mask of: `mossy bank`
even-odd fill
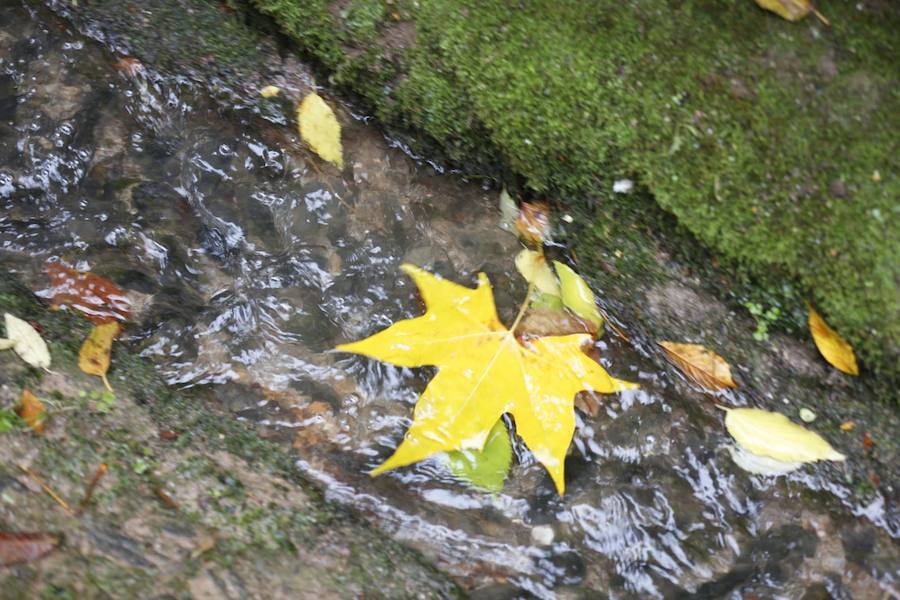
[[[426,133],[447,158],[477,172],[517,177],[533,192],[560,197],[567,203],[628,204],[631,197],[611,193],[614,179],[629,177],[647,189],[658,206],[671,215],[730,269],[764,284],[771,293],[800,302],[807,298],[856,346],[870,369],[895,375],[900,336],[900,244],[897,128],[900,108],[896,63],[900,8],[884,2],[823,2],[816,7],[830,19],[831,27],[812,17],[792,24],[758,8],[751,0],[654,2],[452,2],[389,0],[312,1],[252,0],[258,9],[274,18],[288,35],[320,62],[332,81],[362,96],[384,123]]]

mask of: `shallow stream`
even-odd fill
[[[437,458],[372,479],[366,473],[393,452],[410,423],[414,402],[434,372],[399,368],[330,350],[339,343],[359,339],[422,310],[413,284],[398,268],[407,261],[469,286],[482,271],[491,278],[501,319],[510,324],[527,289],[512,264],[520,242],[498,226],[497,192],[406,154],[367,120],[322,91],[340,111],[347,167],[340,172],[303,149],[293,129],[246,108],[226,109],[183,80],[163,77],[76,34],[48,12],[7,1],[0,9],[0,252],[5,268],[19,273],[36,291],[47,287],[45,264],[56,260],[100,274],[129,291],[140,309],[122,341],[154,363],[169,385],[200,390],[202,396],[296,451],[297,466],[333,500],[355,508],[396,539],[415,547],[480,597],[689,597],[897,598],[900,522],[883,498],[863,504],[856,500],[839,464],[821,463],[778,478],[746,474],[731,461],[725,447],[730,441],[715,411],[700,410],[671,376],[631,344],[609,333],[596,343],[603,363],[612,375],[640,383],[641,390],[605,397],[596,417],[578,412],[575,438],[566,466],[567,494],[558,496],[547,473],[517,439],[514,465],[502,494],[482,494],[453,477]],[[718,399],[737,406],[750,403],[739,390]],[[290,104],[272,100],[270,114],[289,114]]]

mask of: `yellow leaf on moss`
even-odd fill
[[[23,389],[19,405],[16,411],[17,415],[38,434],[44,433],[45,408],[42,402],[31,392],[27,389]]]
[[[112,389],[106,377],[109,366],[112,342],[119,334],[121,329],[118,323],[114,321],[95,326],[81,347],[79,354],[79,368],[85,373],[101,377],[107,389]]]
[[[769,457],[782,462],[809,462],[821,460],[843,461],[846,457],[834,450],[828,442],[816,433],[794,423],[782,414],[758,409],[746,408],[723,408],[726,412],[725,424],[728,431],[743,448],[754,454]]]
[[[297,110],[297,119],[301,136],[304,141],[323,159],[334,164],[339,168],[343,168],[343,157],[341,141],[341,128],[330,106],[318,95],[314,92],[307,95],[303,100]]]
[[[810,306],[808,320],[809,328],[816,345],[823,357],[833,366],[839,370],[850,375],[858,375],[859,371],[853,349],[835,330],[830,327],[814,309]]]
[[[439,370],[419,399],[414,412],[414,420],[403,441],[391,457],[373,471],[373,475],[422,460],[438,452],[472,449],[482,450],[490,432],[503,413],[514,416],[517,432],[538,460],[549,472],[560,494],[564,492],[564,459],[575,429],[574,395],[581,390],[610,393],[637,386],[615,379],[581,350],[592,341],[589,335],[573,335],[538,338],[522,343],[499,321],[489,281],[483,273],[479,275],[478,288],[471,289],[437,277],[414,266],[404,264],[402,269],[414,280],[426,305],[426,313],[420,317],[401,321],[364,340],[339,346],[338,350],[356,353],[404,367],[435,366]]]
[[[48,348],[45,342],[31,324],[9,313],[5,313],[5,320],[7,339],[0,340],[0,348],[11,348],[28,364],[37,368],[50,368],[51,359]]]
[[[776,14],[789,21],[797,21],[807,16],[812,9],[812,4],[807,0],[755,0],[759,6]]]
[[[717,390],[736,387],[731,375],[730,365],[719,355],[701,345],[695,344],[686,344],[663,341],[657,342],[665,351],[669,359],[692,381],[710,390]]]
[[[595,296],[583,278],[568,266],[558,261],[554,261],[554,266],[560,280],[561,295],[564,305],[578,316],[593,324],[599,332],[603,324],[604,320],[596,304]]]
[[[515,259],[515,264],[517,269],[527,282],[534,284],[535,288],[544,294],[552,296],[560,297],[561,293],[559,284],[544,255],[541,253],[525,249],[520,252]]]

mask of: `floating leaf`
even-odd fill
[[[17,415],[38,434],[44,433],[44,423],[46,415],[43,403],[31,392],[27,389],[23,389],[19,406],[16,411]]]
[[[35,561],[50,553],[60,544],[60,540],[57,536],[46,533],[14,532],[0,532],[0,565],[6,566],[18,563]]]
[[[106,377],[109,366],[112,342],[117,337],[121,330],[118,322],[111,322],[95,326],[81,347],[79,354],[79,368],[85,373],[101,377],[108,390],[112,389]]]
[[[533,251],[525,249],[518,253],[515,259],[515,264],[517,269],[527,282],[534,284],[535,288],[545,295],[560,297],[561,293],[559,284],[543,254]]]
[[[475,290],[441,279],[412,265],[402,265],[417,285],[427,308],[424,316],[399,322],[362,341],[338,346],[338,350],[361,354],[403,367],[438,366],[437,373],[419,399],[414,414],[414,420],[403,441],[391,457],[373,471],[373,475],[422,460],[438,452],[472,449],[482,450],[491,430],[504,412],[514,416],[518,433],[537,459],[549,472],[560,494],[564,491],[564,460],[575,428],[574,395],[582,390],[610,393],[637,386],[614,379],[596,362],[590,359],[581,349],[592,341],[588,334],[537,338],[521,343],[498,320],[490,284],[485,274],[479,274],[479,285]]]
[[[501,491],[512,461],[512,447],[506,426],[501,418],[491,430],[482,450],[466,450],[450,452],[448,456],[448,465],[450,470],[455,476],[468,482],[477,488],[491,492],[497,492]]]
[[[519,215],[515,222],[516,229],[522,239],[527,242],[538,246],[544,243],[550,236],[550,206],[545,202],[524,202],[519,209]]]
[[[561,294],[564,305],[581,318],[593,324],[598,331],[602,328],[604,320],[596,304],[595,296],[583,278],[568,266],[558,261],[554,261],[555,269],[559,277]]]
[[[129,320],[131,303],[122,290],[107,279],[90,272],[80,272],[67,266],[60,262],[48,262],[45,268],[50,280],[50,287],[37,293],[37,295],[46,299],[54,306],[69,306],[82,312],[86,318],[96,325],[116,320]]]
[[[270,98],[278,96],[280,93],[280,88],[274,85],[269,85],[262,88],[259,93],[261,97],[266,98]]]
[[[587,334],[593,336],[596,332],[593,325],[582,320],[567,311],[556,308],[539,308],[532,305],[525,314],[516,330],[516,336],[535,336],[539,337],[578,334]]]
[[[339,168],[343,168],[343,157],[341,141],[341,128],[330,106],[316,93],[312,92],[304,98],[297,110],[297,118],[302,139],[323,159],[334,164]]]
[[[723,408],[726,412],[725,424],[728,431],[743,448],[754,454],[769,457],[782,462],[809,462],[821,460],[843,461],[846,457],[833,449],[828,442],[816,433],[792,422],[782,414],[758,409],[746,408]]]
[[[809,307],[808,325],[816,345],[822,355],[832,366],[845,373],[858,376],[859,372],[853,349],[836,331],[831,328],[813,308]]]
[[[5,319],[7,338],[4,342],[4,347],[11,348],[28,364],[37,368],[49,368],[51,360],[47,345],[35,329],[29,323],[6,312]]]
[[[710,390],[717,390],[736,387],[731,375],[730,366],[722,357],[702,346],[697,344],[684,344],[665,341],[657,342],[665,351],[670,360],[692,381]]]
[[[740,468],[751,473],[763,475],[776,476],[785,474],[795,470],[803,465],[803,462],[797,461],[786,462],[777,460],[773,458],[752,453],[738,445],[733,446],[729,445],[727,448],[733,460]]]

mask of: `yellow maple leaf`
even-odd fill
[[[341,140],[341,128],[330,106],[317,93],[313,92],[305,97],[297,109],[297,119],[300,133],[303,140],[323,159],[334,164],[339,168],[343,168],[343,156]]]
[[[564,492],[564,459],[575,429],[574,395],[581,390],[609,393],[637,387],[631,383],[615,379],[581,350],[593,338],[584,334],[537,338],[522,344],[498,319],[489,280],[485,274],[479,274],[478,288],[471,289],[437,277],[412,265],[403,265],[402,269],[414,280],[426,305],[424,316],[401,321],[364,340],[339,346],[338,350],[356,353],[404,367],[436,366],[439,370],[419,399],[414,412],[414,420],[402,443],[388,460],[372,471],[373,475],[422,460],[437,452],[472,449],[481,450],[491,430],[504,412],[514,416],[517,432],[538,460],[549,472],[560,494]]]
[[[808,325],[815,343],[820,352],[829,363],[842,372],[852,375],[858,375],[859,371],[853,349],[835,330],[831,328],[817,312],[810,305],[808,317]]]

